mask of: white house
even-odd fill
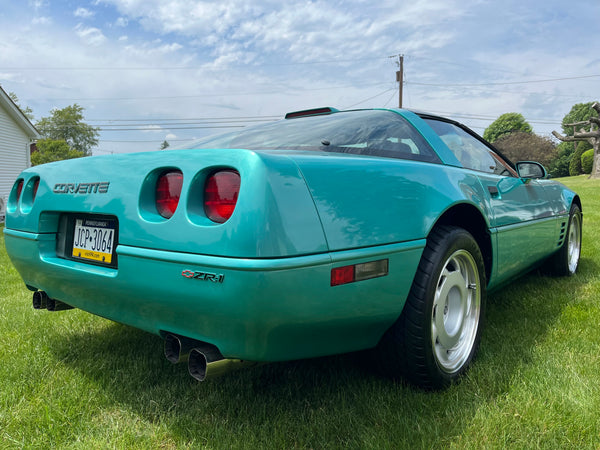
[[[0,221],[4,220],[5,206],[11,189],[16,179],[20,172],[31,165],[30,158],[30,147],[33,142],[40,137],[38,132],[28,119],[10,98],[6,92],[0,86]]]

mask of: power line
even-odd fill
[[[387,106],[396,95],[396,92],[393,92],[392,94],[386,102],[387,103],[384,103],[383,107],[386,108]]]
[[[395,88],[389,89],[388,89],[377,94],[364,100],[359,101],[361,102],[355,103],[342,109],[349,109],[353,108],[358,105],[359,105],[368,101],[376,98],[382,95],[391,91],[394,91],[395,93],[396,89]]]
[[[211,122],[210,121],[198,123],[183,123],[176,122],[164,123],[160,122],[148,123],[139,123],[117,124],[95,124],[87,123],[91,126],[100,128],[103,130],[115,130],[124,129],[124,127],[138,127],[142,129],[150,127],[160,127],[175,128],[179,126],[202,126],[213,127],[209,125],[229,125],[233,126],[261,122],[259,123],[275,121],[273,120],[246,120],[248,121],[228,122],[223,122],[219,121]]]
[[[200,66],[165,66],[157,67],[137,66],[125,67],[127,66],[115,67],[103,66],[91,67],[56,67],[0,67],[0,70],[7,71],[101,71],[171,71],[208,69],[214,71],[215,67]],[[366,57],[364,58],[337,59],[314,61],[306,61],[275,63],[245,64],[237,63],[237,67],[253,67],[290,66],[312,65],[325,64],[352,63],[364,61],[383,60],[387,57]],[[231,68],[223,68],[222,71],[229,71]]]
[[[163,128],[156,125],[145,125],[135,128],[120,128],[116,129],[98,127],[100,132],[116,132],[133,131],[144,132],[161,131],[182,130],[205,129],[222,129],[241,128],[245,128],[245,125],[220,125],[200,126],[178,127],[171,127]],[[65,128],[56,127],[51,129],[46,130],[47,132],[52,131],[60,131]],[[154,126],[155,128],[151,128]]]
[[[112,140],[100,139],[99,142],[104,143],[153,143],[166,140],[169,142],[185,142],[194,140],[190,138],[186,139],[170,139],[156,138],[158,139],[146,140]],[[97,151],[101,151],[103,150],[99,150]],[[96,151],[96,149],[93,150]]]
[[[177,130],[206,129],[242,128],[249,124],[260,122],[271,122],[281,119],[282,116],[248,116],[246,117],[203,118],[191,119],[170,119],[166,118],[158,119],[98,119],[91,121],[86,121],[87,125],[98,128],[100,132],[119,131],[139,131],[146,132],[150,131]],[[56,127],[52,130],[61,130],[61,127]]]
[[[438,114],[449,117],[452,117],[469,120],[490,121],[496,120],[499,116],[480,114],[457,113],[453,112],[430,110],[426,111],[433,114]],[[560,121],[548,119],[528,119],[526,116],[525,119],[528,123],[536,124],[557,125],[561,125],[562,122]]]
[[[168,130],[181,130],[204,129],[217,129],[240,128],[245,128],[245,125],[223,125],[221,126],[201,126],[179,127],[168,127]],[[146,128],[140,127],[142,128],[132,128],[110,129],[100,128],[100,132],[108,132],[115,131],[119,132],[126,131],[142,131],[140,132],[149,131],[167,131],[162,128],[158,129]]]
[[[544,96],[548,98],[566,98],[579,100],[587,96],[579,95],[569,95],[553,93],[542,92],[536,91],[514,91],[503,89],[495,89],[488,87],[484,87],[468,86],[469,92],[473,91],[486,92],[506,94],[512,94],[522,96],[525,94],[534,95]],[[444,86],[448,89],[452,89],[464,92],[467,86]]]
[[[600,77],[600,73],[595,75],[591,75],[572,77],[554,78],[550,79],[536,80],[516,81],[504,82],[478,83],[454,84],[448,83],[444,84],[436,83],[428,83],[410,82],[410,84],[415,85],[423,86],[442,87],[463,87],[486,86],[511,85],[522,84],[532,84],[549,82],[562,81],[581,79],[596,78]]]
[[[137,123],[132,123],[128,121],[128,123],[99,123],[87,122],[89,126],[100,127],[109,127],[114,128],[140,126],[142,127],[147,126],[166,126],[197,125],[222,124],[238,124],[262,122],[270,122],[278,119],[256,119],[234,120],[228,120],[224,121],[220,120],[190,121],[177,122],[174,118],[173,121],[152,121]]]
[[[513,70],[509,70],[478,61],[474,60],[466,60],[469,64],[459,62],[414,55],[407,55],[407,58],[427,61],[454,66],[470,70],[475,67],[479,70],[486,71],[490,71],[494,73],[500,72],[523,76],[530,76],[532,75],[542,77],[550,77],[550,75],[544,74],[540,74],[526,73]]]
[[[233,96],[282,94],[282,90],[271,90],[269,91],[257,91],[251,92],[245,91],[227,92],[204,94],[189,95],[167,96],[120,97],[94,97],[72,98],[46,98],[45,101],[119,101],[142,100],[184,99]],[[357,84],[350,84],[313,88],[293,88],[297,91],[305,92],[326,91],[351,88],[357,87]],[[372,87],[390,84],[388,82],[380,82],[376,83],[360,84],[359,87]]]
[[[264,116],[238,116],[216,117],[185,118],[144,118],[143,120],[151,121],[158,121],[162,122],[175,121],[194,121],[217,120],[222,120],[226,121],[231,120],[236,120],[261,119],[267,120],[271,119],[275,120],[283,117],[283,115],[268,115]],[[91,122],[124,122],[139,121],[143,119],[138,118],[130,119],[97,119],[87,119]]]

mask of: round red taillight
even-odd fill
[[[204,206],[207,217],[211,220],[217,223],[225,223],[232,215],[236,205],[240,188],[240,176],[238,172],[233,170],[223,170],[213,174],[206,180],[204,194]]]
[[[183,178],[182,172],[178,170],[169,170],[164,172],[158,177],[156,185],[156,207],[159,214],[163,217],[168,219],[173,216],[177,208],[182,188]]]

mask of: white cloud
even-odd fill
[[[73,13],[75,17],[86,19],[93,17],[95,13],[92,11],[88,9],[82,7],[78,7]]]
[[[0,81],[5,81],[18,82],[19,75],[18,77],[18,75],[14,73],[12,73],[4,72],[6,73],[0,72]]]
[[[222,47],[211,52],[215,59],[238,61],[230,54],[251,49],[258,53],[284,52],[289,61],[305,62],[316,59],[349,58],[367,53],[403,51],[399,47],[409,40],[412,48],[435,48],[448,43],[452,36],[451,32],[437,33],[433,41],[428,38],[441,20],[450,21],[460,16],[467,7],[461,7],[456,1],[428,0],[418,0],[409,4],[399,4],[395,1],[384,1],[373,3],[358,1],[348,1],[341,5],[335,2],[320,0],[315,1],[283,2],[247,0],[231,0],[222,2],[177,0],[166,2],[159,0],[103,0],[114,5],[125,18],[137,20],[145,29],[165,34],[174,33],[191,38],[197,45]]]
[[[44,0],[29,0],[29,3],[34,10],[37,11],[44,7],[48,5],[48,1]]]
[[[79,23],[75,28],[76,33],[81,40],[86,44],[92,46],[98,46],[102,44],[106,41],[106,38],[100,29],[93,27],[86,27]]]
[[[183,48],[183,46],[177,43],[158,45],[153,45],[150,43],[136,43],[128,45],[123,48],[124,53],[137,58],[144,59],[175,53],[179,50]]]
[[[37,17],[34,17],[32,20],[32,24],[35,25],[47,25],[52,23],[53,22],[51,17],[48,17],[41,16]]]
[[[176,135],[172,133],[168,133],[165,138],[167,140],[172,140],[177,139],[177,135]]]
[[[13,89],[38,117],[46,116],[51,107],[62,107],[77,102],[86,108],[86,118],[165,118],[270,115],[316,106],[359,107],[395,106],[397,97],[393,54],[406,53],[404,106],[441,113],[452,112],[494,116],[515,110],[530,118],[558,117],[567,113],[572,104],[600,98],[598,78],[560,83],[502,86],[459,87],[455,84],[489,83],[542,76],[552,77],[600,73],[600,59],[589,51],[589,33],[572,33],[572,29],[593,29],[593,17],[600,14],[599,6],[584,17],[576,17],[556,0],[506,0],[507,6],[501,10],[492,2],[476,0],[414,0],[406,3],[395,0],[298,0],[294,3],[271,0],[97,0],[85,2],[86,10],[97,11],[91,22],[73,16],[74,7],[63,7],[64,13],[51,15],[46,1],[29,1],[28,16],[10,17],[0,31],[0,49],[3,65],[0,82]],[[104,132],[102,140],[142,140],[140,131],[132,133]],[[220,131],[218,130],[176,130],[178,139]],[[167,125],[145,130],[167,133],[167,139],[176,139]],[[55,70],[67,54],[71,70]],[[10,67],[35,67],[41,70],[11,71]],[[129,144],[110,143],[110,150],[123,148]],[[467,124],[486,127],[485,120]],[[35,29],[30,22],[34,16],[39,16]],[[533,29],[527,40],[522,35]],[[552,26],[545,26],[547,14]],[[532,124],[538,132],[543,125]],[[419,82],[438,86],[418,86]]]

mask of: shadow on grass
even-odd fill
[[[115,404],[125,405],[137,415],[152,423],[160,423],[168,428],[171,438],[180,443],[218,443],[224,446],[242,444],[279,447],[382,446],[386,444],[430,446],[448,443],[463,432],[482,405],[506,394],[520,368],[531,363],[533,348],[555,322],[588,273],[598,271],[594,261],[582,260],[580,274],[569,278],[547,278],[535,272],[525,276],[488,298],[487,316],[480,354],[471,370],[460,383],[443,392],[425,392],[382,377],[370,368],[364,353],[358,353],[298,361],[271,364],[232,373],[218,379],[199,384],[189,376],[185,364],[173,366],[162,357],[162,339],[119,324],[111,324],[100,331],[58,336],[49,347],[63,364],[67,364],[93,383]]]

